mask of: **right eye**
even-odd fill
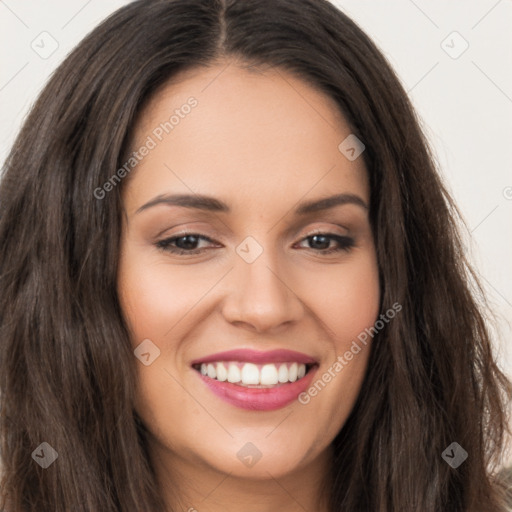
[[[162,250],[176,254],[184,255],[187,254],[191,255],[203,252],[206,249],[197,247],[201,240],[212,243],[216,243],[213,240],[206,236],[195,233],[183,233],[176,236],[171,237],[158,241],[155,245]]]

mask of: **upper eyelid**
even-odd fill
[[[306,217],[298,220],[294,220],[285,227],[281,232],[281,236],[285,238],[293,238],[299,234],[305,226],[313,224],[329,224],[346,231],[350,232],[355,228],[358,232],[363,225],[369,222],[368,216],[362,218],[359,213],[355,214],[359,209],[354,209],[350,208],[347,212],[348,217],[343,216],[339,217],[339,211],[314,212]],[[179,217],[176,218],[177,223],[165,228],[153,235],[152,239],[158,239],[165,233],[174,228],[180,228],[194,232],[195,230],[212,232],[214,237],[220,238],[225,237],[235,239],[235,234],[231,227],[223,221],[219,219],[213,219],[208,215],[203,212],[195,213],[196,218],[181,222],[178,221]],[[277,225],[282,222],[278,220],[267,232],[277,228]],[[199,224],[207,227],[201,227],[187,226],[190,224]],[[324,229],[333,229],[330,227]]]
[[[219,229],[215,228],[203,228],[185,227],[180,231],[167,236],[162,234],[170,230],[171,228],[164,230],[157,235],[154,239],[166,239],[189,235],[198,235],[210,239],[210,240],[223,238],[226,236],[221,233]],[[303,237],[307,236],[311,236],[318,233],[321,234],[331,234],[339,236],[350,236],[352,229],[346,226],[339,224],[334,225],[341,230],[347,231],[344,233],[337,233],[332,226],[334,223],[330,222],[331,227],[314,227],[306,231]],[[293,238],[299,237],[304,228],[290,227],[283,232],[283,236]],[[211,236],[204,233],[210,229],[214,232]],[[228,238],[233,237],[233,232],[230,230]]]

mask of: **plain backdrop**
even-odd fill
[[[480,274],[499,324],[494,336],[502,367],[512,376],[512,79],[512,0],[391,0],[336,0],[335,4],[357,22],[382,50],[396,71],[422,119],[424,129],[435,151],[447,184],[462,212],[468,227],[468,251]],[[32,0],[0,0],[0,163],[4,160],[29,109],[51,73],[75,45],[106,16],[128,2],[121,0],[47,0],[43,2]]]

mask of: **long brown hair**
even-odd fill
[[[382,54],[356,24],[326,0],[139,0],[121,8],[86,37],[53,74],[30,113],[6,162],[0,188],[0,427],[3,470],[0,506],[11,512],[51,511],[56,512],[162,512],[165,508],[146,449],[146,429],[134,410],[137,363],[116,293],[122,204],[121,183],[100,200],[95,192],[122,166],[136,118],[149,98],[180,71],[213,64],[227,58],[248,66],[270,66],[291,72],[334,99],[357,137],[366,145],[364,156],[371,184],[371,220],[379,263],[383,312],[398,302],[404,309],[375,336],[366,379],[350,417],[334,441],[331,511],[382,512],[504,512],[503,489],[494,476],[506,436],[506,403],[512,387],[495,363],[480,301],[481,289],[465,258],[456,209],[439,176],[436,165],[407,96]],[[455,441],[469,454],[467,460],[455,470],[442,458],[442,452]],[[44,470],[32,455],[44,441],[58,453],[58,459]]]

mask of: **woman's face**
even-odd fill
[[[377,260],[368,216],[369,186],[363,159],[337,147],[352,133],[331,99],[284,71],[250,72],[233,65],[189,71],[157,94],[147,106],[136,129],[133,147],[140,159],[122,190],[125,211],[118,285],[122,309],[131,329],[134,353],[140,360],[136,410],[151,434],[151,450],[170,465],[184,465],[259,479],[284,475],[325,459],[330,444],[346,420],[360,391],[371,344],[354,349],[354,340],[378,318],[379,295]],[[340,200],[324,201],[336,195]]]

